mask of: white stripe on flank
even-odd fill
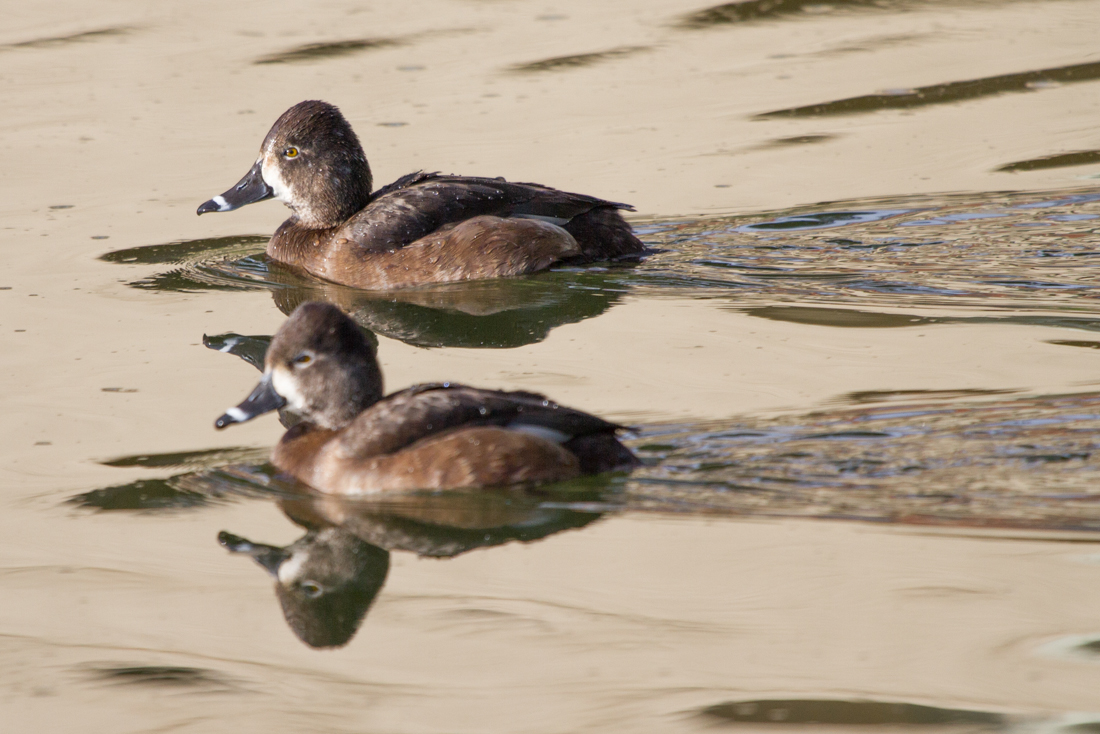
[[[570,440],[573,436],[551,428],[543,426],[514,422],[505,426],[510,430],[528,434],[551,442],[560,444]]]
[[[544,222],[559,226],[565,225],[572,220],[568,218],[563,218],[544,215],[522,213],[520,214],[512,214],[512,218],[530,219]]]

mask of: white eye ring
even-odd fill
[[[307,366],[312,363],[314,358],[312,354],[308,352],[302,352],[295,357],[292,361],[292,363],[295,368],[299,368]]]
[[[284,150],[283,154],[286,158],[291,159],[296,157],[299,155],[299,151],[295,146],[290,146]]]

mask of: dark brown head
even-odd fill
[[[228,411],[215,422],[216,428],[223,428],[231,423],[242,422],[285,405],[308,421],[323,428],[337,430],[347,425],[360,413],[381,399],[383,387],[374,347],[354,322],[334,305],[322,302],[309,302],[298,307],[274,336],[265,356],[263,379],[246,400]]]
[[[197,213],[232,210],[247,204],[273,197],[282,201],[294,211],[303,226],[313,229],[332,227],[346,220],[369,202],[372,185],[371,172],[361,145],[351,126],[335,106],[321,101],[304,101],[293,106],[279,117],[263,141],[259,157],[251,169],[236,186],[199,206]]]

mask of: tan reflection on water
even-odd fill
[[[1065,640],[1088,640],[1100,627],[1094,535],[1038,531],[1016,537],[852,523],[620,515],[528,545],[512,544],[441,562],[395,552],[388,580],[355,641],[337,653],[310,651],[288,630],[264,575],[214,542],[221,528],[285,546],[300,534],[271,502],[237,499],[190,511],[95,513],[62,503],[76,493],[173,471],[98,464],[114,457],[273,444],[282,429],[271,419],[215,435],[210,421],[255,380],[248,365],[202,347],[203,334],[271,334],[284,318],[267,291],[148,291],[126,285],[154,270],[97,259],[108,252],[160,243],[270,233],[286,213],[274,202],[199,220],[193,208],[234,181],[278,113],[303,98],[322,98],[340,105],[359,132],[380,182],[419,168],[541,182],[635,204],[642,219],[700,216],[777,210],[829,200],[1088,186],[1096,173],[1097,82],[1025,76],[1095,63],[1097,2],[786,4],[776,16],[685,29],[703,3],[460,2],[354,3],[75,2],[54,0],[7,7],[0,35],[0,133],[7,175],[0,179],[0,372],[3,376],[0,538],[0,703],[6,725],[20,731],[696,731],[751,715],[745,702],[871,700],[989,714],[972,722],[1076,722],[1099,710],[1100,668],[1088,653],[1047,654]],[[822,299],[796,290],[737,301],[637,289],[594,316],[554,328],[544,340],[505,350],[417,347],[382,336],[380,351],[391,389],[432,378],[546,391],[561,401],[631,423],[792,420],[859,395],[923,394],[1014,400],[1095,391],[1097,356],[1082,328],[1059,325],[1036,303],[1014,323],[980,302],[929,304],[832,290]],[[758,118],[763,113],[914,90],[950,90],[961,81],[1006,80],[1024,85],[952,102],[845,116]],[[888,317],[928,319],[910,328],[841,328],[830,308]],[[1089,316],[1088,295],[1058,296],[1072,317]],[[960,277],[930,258],[935,277]]]

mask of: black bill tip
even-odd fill
[[[265,374],[259,383],[244,401],[237,406],[230,408],[214,422],[215,428],[220,430],[234,423],[242,423],[263,414],[279,409],[286,405],[286,400],[276,392],[272,384],[270,374]]]
[[[199,216],[205,213],[230,211],[245,205],[274,197],[274,191],[264,180],[262,172],[262,160],[258,160],[239,182],[232,188],[200,205],[196,212]]]
[[[218,196],[205,202],[197,208],[196,215],[201,215],[205,213],[227,211],[232,208],[225,201],[224,197]]]

